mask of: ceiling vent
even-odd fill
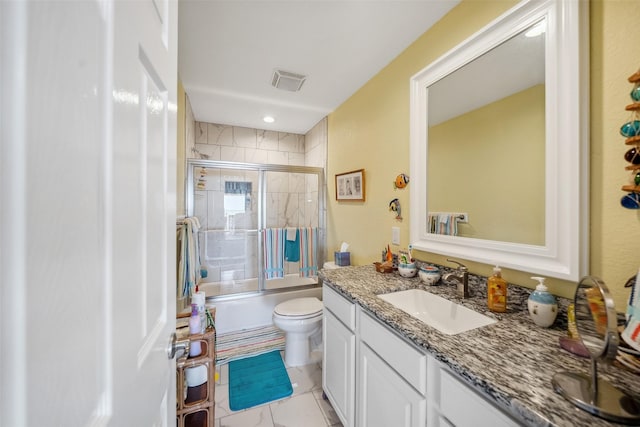
[[[294,92],[299,91],[306,79],[306,76],[299,74],[294,73],[281,70],[275,70],[273,75],[272,82],[272,86],[278,89],[290,91]]]

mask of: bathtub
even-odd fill
[[[266,291],[240,294],[221,295],[220,290],[221,283],[201,283],[198,290],[206,292],[206,307],[216,307],[216,332],[223,333],[273,324],[272,319],[272,314],[275,306],[284,301],[295,298],[308,297],[316,297],[322,300],[322,289],[316,278],[302,278],[296,275],[291,275],[281,279],[270,280],[266,282]],[[236,289],[257,289],[257,278],[241,281],[235,281]]]

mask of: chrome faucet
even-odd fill
[[[447,259],[448,262],[454,263],[458,265],[456,271],[447,273],[443,275],[442,280],[446,283],[455,282],[457,285],[457,290],[459,298],[469,298],[470,296],[469,288],[468,283],[468,270],[466,266],[459,262],[451,259]]]

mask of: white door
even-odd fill
[[[0,295],[0,426],[157,426],[175,424],[175,361],[168,360],[165,347],[175,326],[175,215],[177,2],[165,0],[139,0],[129,1],[89,0],[75,1],[0,2],[0,135]]]

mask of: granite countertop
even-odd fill
[[[552,377],[556,372],[569,371],[590,374],[591,360],[576,356],[559,347],[559,337],[567,335],[566,308],[571,301],[559,298],[560,313],[551,328],[542,328],[535,325],[528,315],[527,302],[531,290],[510,284],[508,288],[508,309],[506,313],[494,313],[488,310],[486,303],[486,278],[469,274],[471,298],[463,300],[457,297],[455,285],[443,285],[427,286],[417,278],[404,278],[396,273],[383,274],[375,271],[373,265],[324,270],[319,273],[323,282],[350,300],[358,304],[381,321],[455,371],[470,385],[491,401],[525,425],[536,426],[609,426],[619,425],[591,415],[575,406],[553,390],[551,383]],[[455,335],[445,335],[379,298],[375,295],[415,288],[423,289],[499,320],[493,324]],[[640,400],[640,377],[617,367],[600,363],[598,367],[600,377],[607,379],[616,387]],[[451,269],[439,266],[444,273]]]

